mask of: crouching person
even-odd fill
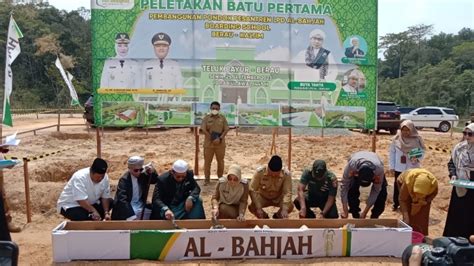
[[[292,201],[292,184],[291,175],[289,171],[283,168],[282,158],[275,154],[270,160],[267,166],[259,167],[253,177],[250,183],[249,192],[252,201],[248,208],[250,212],[260,219],[268,219],[269,215],[262,209],[270,206],[279,207],[279,210],[271,216],[277,219],[284,218],[288,218],[289,213],[291,213],[294,207]]]
[[[324,160],[315,160],[311,170],[304,170],[298,186],[298,194],[294,202],[295,207],[299,210],[299,218],[316,218],[315,214],[311,209],[311,207],[318,207],[321,211],[318,218],[338,218],[338,213],[336,205],[337,183],[337,178],[332,172],[328,171]],[[308,188],[306,194],[305,192],[306,188]]]
[[[183,160],[178,160],[174,162],[171,170],[159,176],[153,194],[151,219],[155,220],[162,219],[172,220],[177,219],[205,219],[205,215],[200,194],[201,189],[195,180],[193,171],[188,169],[188,163]]]
[[[226,177],[220,178],[211,201],[212,213],[213,217],[221,219],[236,219],[239,221],[245,221],[245,214],[248,203],[248,194],[249,190],[247,180],[241,178],[241,167],[235,164],[230,166]]]
[[[400,189],[399,199],[402,215],[403,213],[403,221],[410,225],[413,229],[415,231],[428,235],[429,217],[431,203],[437,194],[438,190],[438,183],[436,177],[428,171],[424,169],[411,169],[403,172],[397,179]]]
[[[132,156],[127,160],[128,169],[119,180],[114,201],[114,209],[112,213],[112,220],[147,220],[150,218],[151,210],[151,204],[147,205],[146,203],[150,184],[156,184],[158,177],[155,169],[151,165],[151,164],[144,167],[144,159],[139,156]]]
[[[108,175],[106,174],[108,166],[105,160],[96,157],[91,167],[82,169],[75,172],[66,185],[61,193],[57,203],[58,212],[67,218],[73,221],[100,220],[110,220],[111,218],[110,213],[112,200],[110,196],[110,188]]]

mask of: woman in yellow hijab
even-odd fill
[[[214,218],[225,219],[236,219],[240,221],[245,221],[245,214],[248,203],[248,194],[249,188],[246,179],[241,178],[241,167],[235,164],[230,166],[226,177],[221,177],[216,187],[216,189],[211,201],[212,215]]]
[[[431,202],[438,193],[438,182],[435,176],[425,169],[417,168],[404,171],[397,179],[400,189],[399,199],[401,211],[403,215],[403,221],[410,225],[413,229],[415,231],[428,235],[429,215],[431,204]]]

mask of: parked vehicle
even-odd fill
[[[400,114],[407,114],[412,111],[416,109],[415,107],[398,107],[398,109],[400,112]]]
[[[377,131],[381,129],[388,131],[394,136],[399,128],[400,124],[400,112],[397,107],[395,103],[391,102],[381,101],[377,101]]]
[[[409,119],[413,121],[415,126],[419,129],[426,128],[434,128],[435,131],[448,132],[452,127],[456,127],[459,122],[459,118],[455,112],[453,108],[439,107],[428,106],[426,107],[421,107],[414,110],[407,114],[401,114],[401,120]]]

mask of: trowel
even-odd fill
[[[217,218],[216,216],[212,216],[212,224],[213,224],[211,228],[212,229],[225,229],[225,226],[221,224],[220,223]]]

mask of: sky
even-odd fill
[[[379,0],[379,18],[378,35],[382,36],[388,33],[397,33],[406,30],[409,26],[413,26],[419,24],[434,25],[434,35],[442,32],[455,34],[464,27],[468,27],[474,30],[474,0]],[[90,0],[49,0],[49,4],[61,9],[69,11],[82,7],[90,8]]]

